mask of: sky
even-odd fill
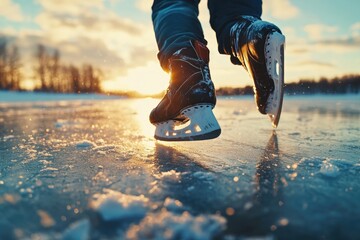
[[[41,43],[51,48],[61,50],[61,62],[79,65],[89,63],[102,69],[106,80],[103,84],[105,90],[137,91],[143,93],[158,93],[167,87],[170,77],[161,69],[156,56],[158,51],[154,35],[151,19],[151,0],[1,0],[0,7],[0,38],[5,38],[12,43],[19,46],[23,63],[25,83],[29,83],[33,75],[32,70],[33,58],[37,44]],[[360,5],[360,0],[296,0],[264,0],[262,19],[274,23],[279,26],[286,37],[285,66],[285,83],[295,82],[301,79],[318,79],[323,76],[331,78],[348,74],[360,74],[360,18],[358,12]],[[217,44],[215,34],[209,24],[209,15],[205,0],[201,0],[200,7],[200,19],[210,51],[210,66],[212,78],[216,87],[241,87],[253,84],[246,71],[241,67],[232,65],[228,56],[220,55],[217,51]]]

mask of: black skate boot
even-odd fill
[[[150,115],[150,122],[156,126],[154,137],[159,140],[170,141],[179,141],[202,140],[215,138],[220,135],[220,127],[212,111],[216,103],[216,99],[214,86],[211,80],[208,64],[209,60],[209,51],[204,44],[197,41],[191,41],[192,47],[178,50],[169,60],[169,67],[171,75],[170,83],[167,92],[157,107],[153,109]]]
[[[283,97],[284,75],[284,52],[285,38],[277,26],[250,16],[242,16],[242,20],[233,25],[230,32],[232,51],[232,61],[238,61],[248,71],[254,82],[254,89],[257,106],[260,113],[264,114],[268,114],[273,125],[276,128],[279,122],[282,107]]]

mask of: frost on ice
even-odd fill
[[[176,170],[172,170],[165,172],[161,172],[160,174],[156,174],[154,175],[157,179],[166,181],[171,182],[175,182],[179,181],[181,177],[181,173],[179,172],[174,171]]]
[[[127,239],[134,239],[190,239],[198,240],[207,239],[213,239],[221,234],[226,228],[226,220],[222,216],[216,215],[204,215],[194,216],[186,211],[181,214],[175,214],[164,209],[163,209],[158,213],[148,215],[137,225],[132,225],[127,232]]]
[[[108,189],[105,189],[103,194],[94,194],[90,202],[90,207],[101,215],[102,219],[106,221],[121,220],[135,219],[139,219],[145,216],[146,214],[149,202],[149,199],[142,195],[138,196],[123,194],[123,193]]]

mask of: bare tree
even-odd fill
[[[41,44],[38,44],[37,48],[36,57],[38,62],[38,66],[36,68],[36,76],[40,81],[40,86],[39,88],[42,92],[43,91],[49,90],[46,88],[48,88],[46,82],[46,73],[47,57],[48,59],[45,46]]]
[[[22,65],[21,64],[20,60],[20,56],[18,48],[16,45],[14,45],[9,53],[8,72],[8,88],[12,90],[20,90],[20,86],[21,76],[20,69]]]
[[[51,91],[60,92],[59,70],[60,68],[60,52],[56,48],[52,56],[51,57],[47,67],[48,67],[49,73],[49,87]]]
[[[7,42],[5,41],[1,42],[0,43],[0,89],[6,89],[8,84],[7,75],[7,61],[8,57],[7,48]]]
[[[80,93],[82,89],[81,84],[81,79],[80,72],[78,68],[72,65],[70,65],[70,75],[71,87],[70,91],[76,93]]]
[[[92,65],[88,64],[87,64],[83,66],[82,85],[83,91],[86,92],[100,92],[100,83],[102,75],[101,71],[97,69],[94,69]]]

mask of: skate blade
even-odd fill
[[[267,104],[266,111],[274,128],[278,126],[282,109],[283,98],[284,92],[283,88],[284,86],[284,56],[285,40],[285,36],[277,32],[275,32],[268,35],[265,44],[265,53],[266,65],[268,73],[270,77],[274,82],[274,90],[269,96]]]
[[[212,111],[212,105],[197,105],[184,109],[181,113],[181,115],[185,116],[187,120],[181,121],[171,120],[157,124],[156,125],[155,136],[154,134],[155,139],[165,141],[185,141],[204,140],[216,138],[220,135],[221,131],[220,127]]]

